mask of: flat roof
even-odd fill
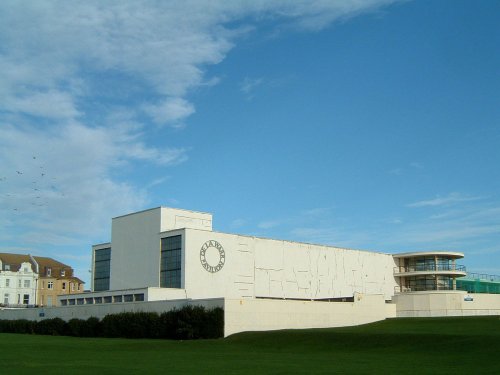
[[[464,254],[460,252],[444,251],[423,251],[419,252],[413,252],[401,253],[393,254],[393,257],[398,258],[410,258],[414,257],[431,256],[443,256],[456,259],[465,257],[464,256]]]
[[[195,213],[208,215],[212,215],[212,213],[200,211],[190,210],[186,209],[178,208],[163,206],[159,206],[157,207],[151,208],[122,215],[121,215],[111,218],[114,219],[129,216],[137,214],[155,210],[160,209],[170,209],[179,211],[190,212]]]

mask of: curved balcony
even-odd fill
[[[452,264],[418,264],[414,265],[394,267],[394,276],[406,276],[429,275],[447,275],[457,277],[466,276],[466,267],[462,265]]]
[[[463,253],[444,251],[427,251],[425,252],[415,252],[395,254],[394,257],[395,262],[394,273],[398,285],[395,291],[397,293],[432,291],[449,291],[456,290],[456,278],[466,276],[466,270],[465,266],[456,264],[457,259],[463,258]]]

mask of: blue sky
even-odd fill
[[[500,275],[500,126],[499,122],[500,8],[498,1],[353,1],[293,1],[74,2],[70,1],[3,2],[0,11],[0,251],[50,256],[74,266],[78,276],[88,282],[91,244],[109,241],[111,217],[161,205],[214,213],[214,230],[392,253],[419,250],[448,250],[464,252],[467,270]]]

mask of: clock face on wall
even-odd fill
[[[211,273],[215,273],[221,270],[225,263],[225,252],[221,244],[214,240],[210,240],[205,242],[202,246],[200,250],[200,261],[202,265],[207,271]]]

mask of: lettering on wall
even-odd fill
[[[221,270],[225,263],[225,252],[221,244],[214,240],[207,240],[202,246],[200,250],[200,261],[204,269],[211,273],[215,273]]]

